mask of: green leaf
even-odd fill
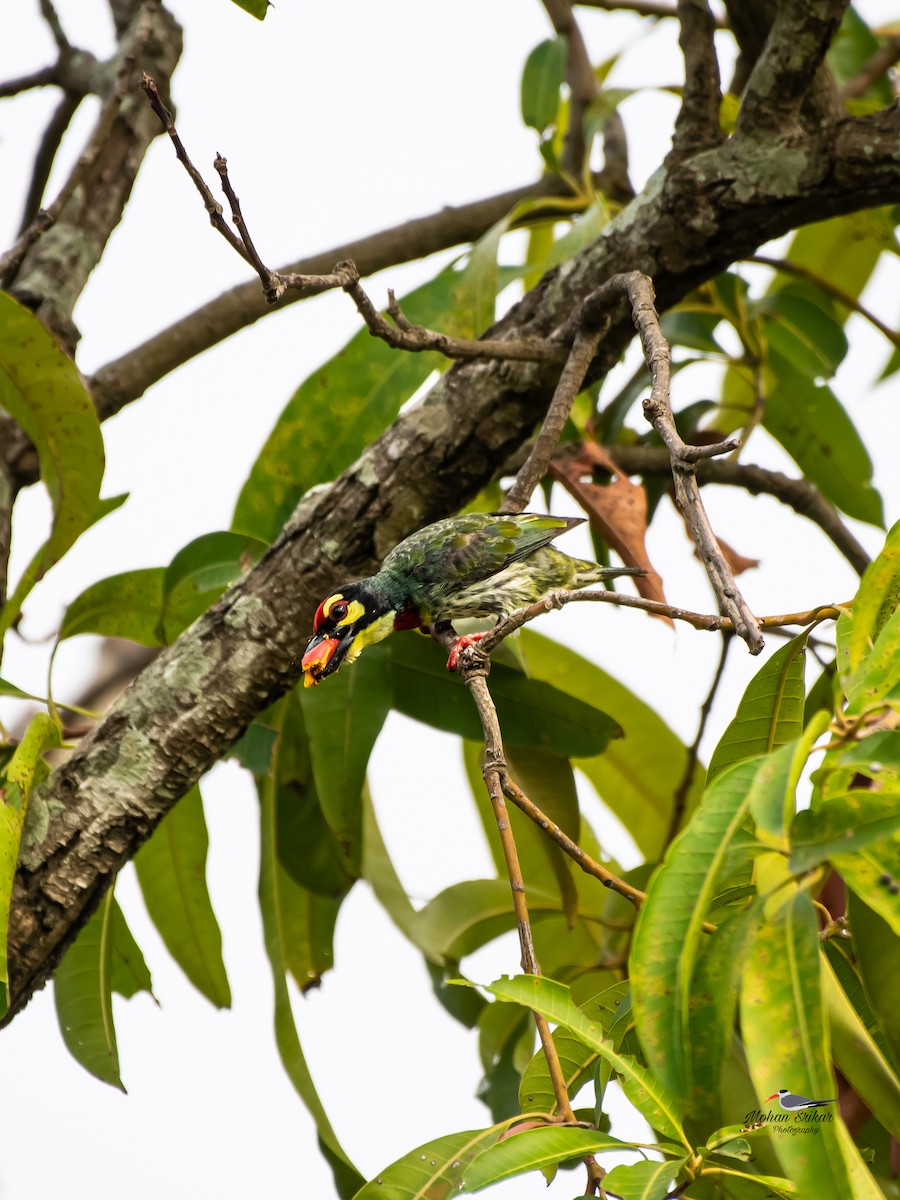
[[[858,967],[865,991],[879,1017],[895,1059],[900,1059],[900,1007],[897,1003],[897,981],[900,976],[900,940],[887,921],[852,890],[848,896],[848,915],[853,935]]]
[[[857,1094],[866,1104],[879,1122],[895,1137],[900,1137],[900,1081],[891,1065],[887,1062],[846,995],[826,957],[823,963],[822,974],[823,1003],[827,1014],[835,1062]]]
[[[526,629],[520,634],[520,644],[531,675],[588,704],[600,696],[625,730],[623,739],[611,741],[601,757],[581,758],[574,765],[586,775],[606,805],[625,825],[644,855],[653,862],[664,850],[677,781],[683,776],[688,750],[663,720],[649,707],[620,682],[566,646]],[[704,771],[699,766],[685,804],[687,813],[693,810],[702,794]]]
[[[15,619],[32,587],[66,552],[98,516],[100,486],[104,469],[103,444],[96,411],[77,369],[37,317],[6,294],[0,294],[0,405],[24,431],[37,449],[41,476],[49,493],[53,509],[51,529],[47,541],[33,557],[0,613],[0,641]]]
[[[444,1136],[419,1146],[385,1169],[363,1187],[354,1200],[425,1200],[447,1200],[459,1191],[464,1177],[470,1165],[480,1154],[495,1144],[512,1121],[508,1120],[488,1129],[468,1131]]]
[[[724,349],[715,337],[715,331],[722,320],[721,313],[676,308],[667,312],[660,320],[660,328],[670,345],[678,345],[703,353],[720,355],[724,354]]]
[[[560,37],[543,41],[531,51],[525,63],[521,84],[521,111],[524,124],[542,134],[550,126],[556,122],[560,99],[560,92],[565,76],[567,50],[565,38]]]
[[[523,1005],[542,1013],[547,1019],[562,1026],[590,1047],[596,1049],[612,1066],[619,1077],[626,1095],[653,1127],[687,1145],[681,1126],[681,1103],[654,1075],[631,1056],[617,1051],[611,1041],[603,1036],[599,1020],[594,1021],[573,1003],[565,986],[547,978],[524,975],[500,978],[486,988],[499,999]]]
[[[20,742],[13,751],[0,780],[0,1017],[7,1011],[9,978],[7,961],[9,912],[21,838],[30,794],[42,764],[42,755],[47,750],[60,745],[61,740],[59,727],[48,714],[39,712],[30,721]]]
[[[544,683],[530,679],[501,664],[495,664],[491,676],[491,689],[506,742],[511,745],[541,746],[562,757],[595,755],[604,751],[611,739],[622,735],[618,725],[604,712]],[[394,707],[405,715],[474,741],[481,740],[482,733],[477,711],[467,689],[454,674],[447,671],[440,650],[424,638],[410,634],[391,639],[389,643],[391,681]]]
[[[872,486],[872,462],[857,430],[834,393],[826,385],[816,383],[771,345],[769,352],[764,426],[789,453],[808,479],[816,485],[825,497],[850,516],[877,525],[883,525],[883,507],[880,495]]]
[[[64,1041],[75,1059],[95,1077],[124,1091],[119,1072],[118,1054],[112,1008],[112,993],[114,989],[129,997],[142,988],[149,990],[149,973],[110,888],[105,895],[98,910],[81,931],[54,975],[54,989],[57,1014]]]
[[[895,835],[867,846],[850,855],[836,855],[832,864],[850,889],[900,937],[900,837]]]
[[[815,810],[805,810],[797,813],[790,830],[791,849],[790,870],[800,874],[837,855],[851,852],[900,830],[900,800],[895,793],[885,794],[865,788],[858,788],[841,794],[829,796],[828,800]]]
[[[692,1091],[690,1064],[692,993],[692,978],[703,935],[702,928],[732,841],[743,827],[749,804],[749,791],[762,760],[755,759],[739,764],[717,778],[684,831],[677,838],[653,878],[638,916],[630,960],[633,1005],[638,1035],[649,1064],[671,1092],[684,1097]]]
[[[515,926],[515,918],[509,882],[505,879],[466,880],[442,890],[418,914],[417,940],[420,945],[425,946],[433,957],[457,961]],[[529,910],[533,921],[540,919],[542,915],[559,912],[560,904],[558,898],[528,887]]]
[[[854,7],[849,6],[844,12],[840,27],[830,45],[827,57],[829,67],[834,73],[836,82],[841,89],[852,79],[856,78],[879,48],[879,41]],[[888,80],[883,72],[871,81],[866,94],[876,102],[879,108],[889,105],[894,98]]]
[[[231,528],[269,542],[276,536],[303,494],[314,485],[329,481],[350,465],[396,416],[402,406],[443,360],[436,353],[411,354],[392,349],[362,328],[341,351],[303,382],[286,406],[255,463],[238,499]],[[401,299],[402,310],[412,322],[431,328],[445,328],[452,306],[459,273],[447,268],[431,281]]]
[[[226,531],[204,534],[193,540],[176,554],[164,572],[160,621],[165,644],[171,643],[222,595],[225,591],[265,550],[266,544],[258,539]]]
[[[270,0],[232,0],[236,5],[243,10],[260,21],[264,19],[270,5]]]
[[[154,648],[163,644],[159,627],[165,572],[164,568],[148,568],[126,572],[103,579],[85,589],[66,609],[59,634],[59,640],[86,633],[123,638]]]
[[[629,1144],[602,1132],[587,1129],[546,1126],[513,1134],[482,1153],[465,1173],[462,1193],[470,1193],[531,1170],[539,1170],[588,1155],[611,1150],[620,1151],[631,1148]]]
[[[741,995],[741,1030],[751,1077],[761,1102],[780,1088],[818,1099],[837,1097],[836,1086],[831,1070],[829,1038],[821,1003],[818,925],[812,901],[803,892],[793,894],[772,919],[760,927],[752,949],[745,961]],[[810,1132],[800,1137],[775,1136],[772,1143],[782,1165],[803,1196],[842,1195],[874,1200],[880,1193],[840,1121],[825,1121],[808,1126]]]
[[[510,746],[507,756],[512,776],[528,797],[555,823],[576,842],[580,844],[581,820],[574,775],[570,762],[540,747]],[[546,833],[527,817],[514,828],[524,878],[529,881],[529,887],[536,885],[549,890],[555,885],[558,889],[562,909],[571,924],[578,916],[578,890],[574,879],[572,861]]]
[[[688,1159],[681,1158],[671,1162],[656,1162],[646,1161],[628,1165],[619,1165],[613,1168],[604,1179],[604,1190],[611,1192],[623,1200],[661,1200],[669,1194],[671,1182],[677,1179],[680,1169]]]
[[[374,648],[352,667],[327,681],[327,686],[297,689],[309,746],[317,796],[324,817],[342,851],[348,870],[355,875],[359,874],[362,850],[362,791],[370,755],[390,709],[391,695],[387,655]]]
[[[827,276],[830,283],[857,298],[869,280],[882,252],[896,249],[895,223],[889,206],[877,209],[866,209],[822,222],[803,226],[793,236],[787,257],[790,261],[806,268],[816,274],[822,273],[823,264],[827,264]]]
[[[275,785],[267,778],[260,789],[261,809],[261,855],[259,893],[265,946],[272,970],[275,999],[274,1021],[277,1048],[287,1075],[315,1122],[321,1145],[331,1165],[339,1195],[348,1200],[362,1187],[364,1181],[344,1151],[321,1103],[304,1056],[294,1020],[285,971],[290,968],[300,983],[306,970],[306,985],[313,984],[332,959],[330,938],[340,901],[327,900],[307,892],[294,882],[278,860]]]
[[[844,624],[850,622],[846,644],[846,657],[843,662],[839,659],[842,680],[847,691],[849,678],[855,675],[877,639],[887,621],[895,611],[900,600],[900,522],[896,522],[888,532],[883,549],[872,563],[866,568],[853,604],[851,616],[840,618]]]
[[[802,730],[804,699],[804,657],[808,633],[804,632],[777,650],[752,679],[744,693],[736,714],[713,752],[707,777],[710,783],[729,766],[734,763],[772,750],[798,737]]]
[[[562,1029],[557,1029],[552,1035],[570,1099],[574,1097],[593,1072],[598,1062],[603,1062],[597,1051]],[[587,1004],[578,1005],[592,1017],[599,1020],[602,1029],[611,1042],[614,1049],[618,1050],[629,1024],[628,982],[621,981],[604,990]],[[541,1049],[533,1057],[523,1073],[519,1089],[519,1104],[523,1113],[538,1112],[556,1114],[557,1101],[545,1054]]]
[[[147,909],[169,952],[196,988],[217,1008],[230,1007],[231,995],[223,960],[221,934],[211,903],[206,882],[208,836],[199,786],[195,785],[162,820],[152,836],[135,856],[135,867]]]
[[[787,285],[765,296],[755,309],[764,315],[764,335],[770,348],[799,372],[811,380],[818,378],[831,378],[847,354],[848,343],[841,324],[818,302],[808,296],[803,288]]]
[[[603,129],[624,100],[635,94],[636,88],[604,88],[588,102],[583,115],[582,125],[585,144],[589,155],[593,140]]]
[[[880,631],[874,645],[862,661],[856,672],[847,680],[848,714],[858,714],[877,707],[888,701],[897,699],[898,686],[900,682],[900,607],[890,615]]]

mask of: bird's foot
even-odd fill
[[[470,646],[475,644],[485,636],[485,632],[466,635],[459,638],[454,645],[447,660],[447,670],[452,671],[457,671],[459,658],[463,650]]]

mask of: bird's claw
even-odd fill
[[[447,671],[457,671],[459,659],[463,650],[472,645],[476,644],[486,635],[483,633],[476,633],[463,636],[458,639],[454,645],[447,660]]]

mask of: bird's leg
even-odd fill
[[[459,637],[452,648],[446,665],[449,671],[456,671],[460,655],[464,649],[477,643],[485,637],[485,632],[481,632],[462,636]]]

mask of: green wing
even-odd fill
[[[419,586],[446,588],[490,578],[512,563],[526,558],[570,528],[583,522],[581,518],[561,518],[536,514],[493,514],[467,514],[437,522],[404,540],[385,560],[381,571],[394,575],[401,574]]]

